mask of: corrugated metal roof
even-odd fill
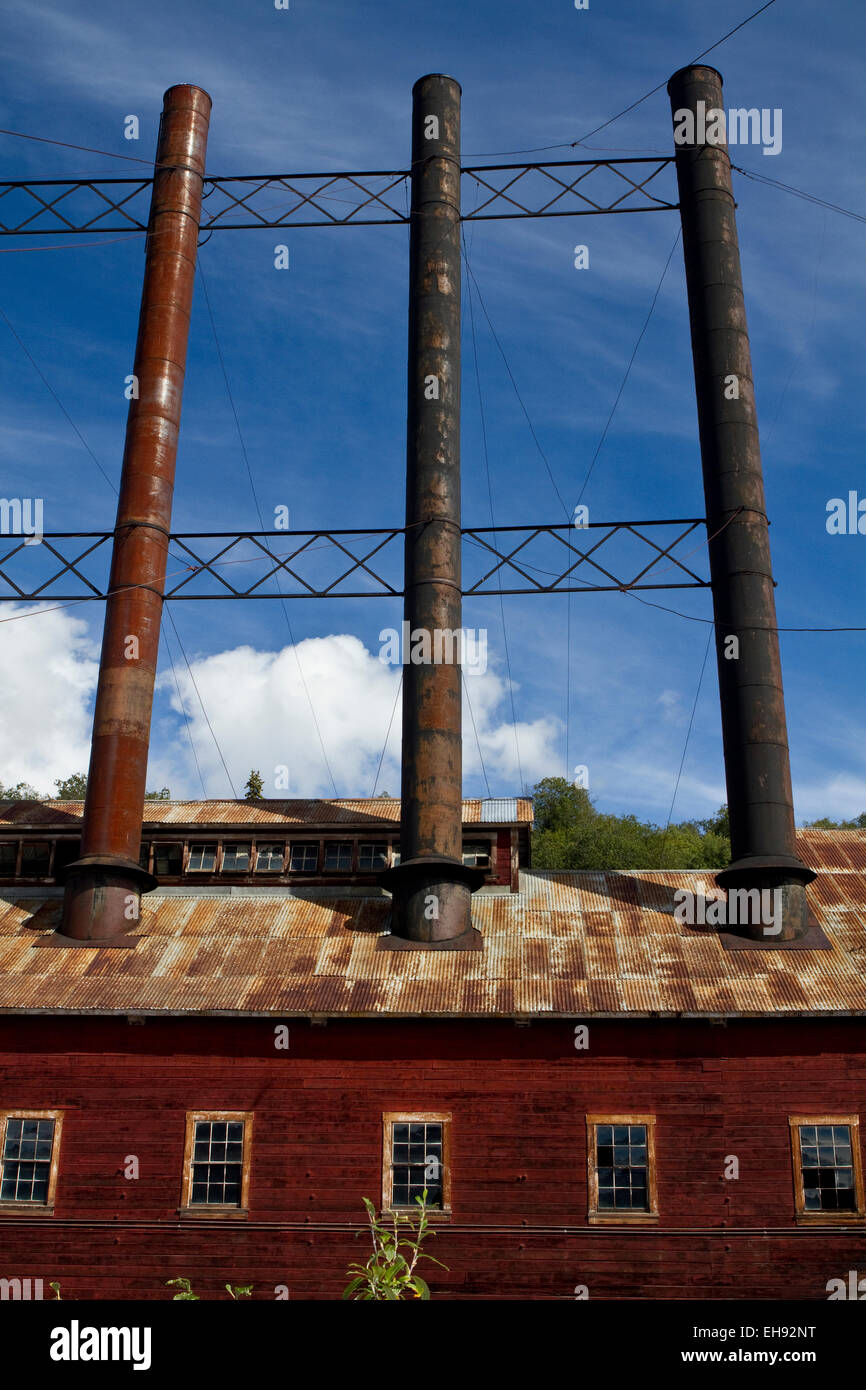
[[[478,821],[484,823],[516,822],[526,818],[520,814],[519,803],[520,799],[514,797],[510,798],[481,798]]]
[[[358,799],[307,799],[247,801],[243,800],[166,801],[145,801],[143,807],[144,825],[270,825],[276,827],[348,825],[362,827],[366,823],[399,823],[401,802],[395,798],[362,798]],[[0,801],[0,826],[31,827],[71,827],[81,820],[84,803],[80,801]],[[474,799],[463,800],[463,823],[530,823],[534,817],[530,798]]]
[[[0,903],[0,1006],[1,1010],[195,1014],[492,1017],[610,1015],[628,1017],[694,1014],[759,1016],[866,1014],[866,869],[828,866],[808,891],[811,907],[834,947],[829,951],[726,951],[712,930],[684,926],[673,918],[674,892],[681,888],[720,897],[709,872],[524,873],[520,894],[477,894],[473,899],[473,919],[483,936],[482,952],[379,953],[375,942],[386,929],[390,904],[386,898],[318,898],[312,888],[303,899],[279,895],[265,897],[145,896],[138,943],[133,950],[33,949],[32,942],[56,926],[62,903],[56,898]],[[823,858],[830,861],[839,851],[857,859],[866,837],[824,832]]]

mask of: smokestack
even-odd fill
[[[805,885],[817,876],[797,856],[784,700],[758,429],[727,143],[708,143],[706,134],[718,132],[710,113],[723,110],[722,77],[710,66],[691,66],[676,72],[667,85],[678,138],[693,137],[677,145],[676,157],[706,509],[732,853],[732,864],[716,878],[725,888],[780,890],[781,921],[750,923],[749,935],[768,944],[802,938],[808,929]]]
[[[156,887],[156,879],[139,867],[142,816],[184,374],[193,289],[211,99],[196,86],[178,85],[165,92],[156,156],[134,370],[136,381],[128,418],[97,690],[80,859],[68,866],[61,933],[78,941],[120,938],[138,919],[140,893]]]
[[[460,86],[454,79],[435,73],[419,79],[413,89],[411,191],[404,637],[412,643],[403,678],[401,863],[379,879],[393,893],[391,937],[381,938],[384,948],[420,946],[443,949],[478,949],[481,935],[471,927],[471,892],[483,882],[484,873],[462,865],[462,736],[461,669],[458,660],[435,662],[437,632],[441,656],[449,646],[449,635],[461,630],[460,390]]]

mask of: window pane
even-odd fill
[[[462,864],[472,867],[488,867],[490,862],[490,847],[489,842],[464,842],[462,850]]]
[[[0,1177],[0,1200],[29,1201],[44,1204],[47,1200],[51,1156],[55,1123],[53,1119],[25,1119],[10,1117],[7,1122],[5,1142],[0,1166],[2,1170]]]
[[[852,1211],[857,1210],[852,1157],[850,1126],[827,1126],[799,1126],[805,1210]]]
[[[224,845],[222,868],[224,872],[246,872],[249,867],[251,847],[250,842],[240,844],[228,844]]]
[[[58,876],[59,871],[80,857],[81,847],[81,840],[59,840],[55,846],[53,870],[54,876]]]
[[[359,847],[359,871],[368,872],[378,871],[385,868],[387,864],[387,842],[362,842]]]
[[[599,1210],[649,1210],[647,1125],[617,1125],[601,1124],[596,1127],[596,1164]]]
[[[318,845],[314,843],[293,842],[290,847],[290,870],[297,872],[315,872],[318,864]]]
[[[17,842],[11,842],[8,841],[0,843],[0,874],[4,877],[10,877],[14,875],[17,859]]]
[[[217,847],[215,843],[199,843],[190,845],[189,870],[206,872],[215,870],[216,854]]]
[[[257,844],[256,871],[267,872],[282,872],[285,852],[285,844],[265,843]]]
[[[442,1155],[443,1127],[441,1122],[401,1121],[392,1123],[392,1204],[397,1207],[413,1207],[426,1189],[428,1207],[441,1207],[443,1199],[443,1178]]]
[[[21,873],[23,877],[40,877],[48,874],[50,854],[50,846],[46,843],[28,844],[23,844]]]
[[[182,872],[182,844],[162,844],[156,841],[154,848],[153,873],[158,877],[173,877],[180,876]]]
[[[193,1159],[191,1166],[191,1180],[190,1201],[195,1204],[240,1205],[243,1145],[243,1122],[211,1121],[197,1121],[195,1129]]]
[[[351,871],[352,863],[352,843],[327,843],[325,847],[325,870]]]

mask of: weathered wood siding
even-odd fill
[[[591,1021],[588,1051],[574,1050],[574,1021],[512,1024],[462,1021],[331,1021],[325,1027],[289,1019],[290,1050],[274,1049],[274,1021],[228,1019],[106,1020],[6,1018],[0,1019],[0,1108],[64,1109],[64,1129],[54,1216],[25,1217],[0,1210],[0,1277],[60,1279],[65,1298],[168,1297],[164,1279],[185,1274],[203,1296],[216,1296],[226,1280],[255,1283],[256,1297],[271,1298],[282,1284],[293,1298],[338,1297],[349,1261],[366,1257],[361,1196],[380,1197],[383,1111],[443,1110],[452,1112],[453,1214],[431,1245],[451,1271],[430,1270],[434,1294],[464,1298],[572,1298],[577,1285],[587,1285],[590,1298],[825,1298],[827,1280],[866,1270],[866,1227],[816,1230],[795,1221],[788,1115],[866,1112],[866,1066],[862,1022],[668,1023]],[[586,1113],[592,1113],[655,1113],[660,1220],[653,1227],[587,1224]],[[198,1219],[178,1216],[186,1110],[254,1111],[249,1217],[245,1219]],[[130,1154],[139,1158],[140,1178],[128,1181],[122,1172]],[[739,1158],[739,1180],[723,1178],[727,1155]]]

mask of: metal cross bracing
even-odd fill
[[[409,171],[366,171],[358,172],[210,177],[204,179],[201,234],[237,230],[408,223],[407,190]],[[676,210],[671,187],[664,196],[647,188],[674,162],[672,155],[614,160],[589,160],[465,167],[462,172],[478,195],[478,204],[461,219],[472,221]],[[0,235],[36,236],[147,231],[152,178],[28,180],[0,182]]]
[[[593,523],[581,529],[565,524],[463,528],[464,597],[709,587],[709,581],[686,561],[706,547],[703,518]],[[190,601],[291,598],[342,598],[401,597],[404,527],[299,532],[172,533],[164,598]],[[45,533],[37,545],[32,537],[8,537],[11,546],[0,553],[0,602],[25,602],[101,600],[108,596],[108,569],[114,532]],[[693,545],[681,551],[691,536]]]

